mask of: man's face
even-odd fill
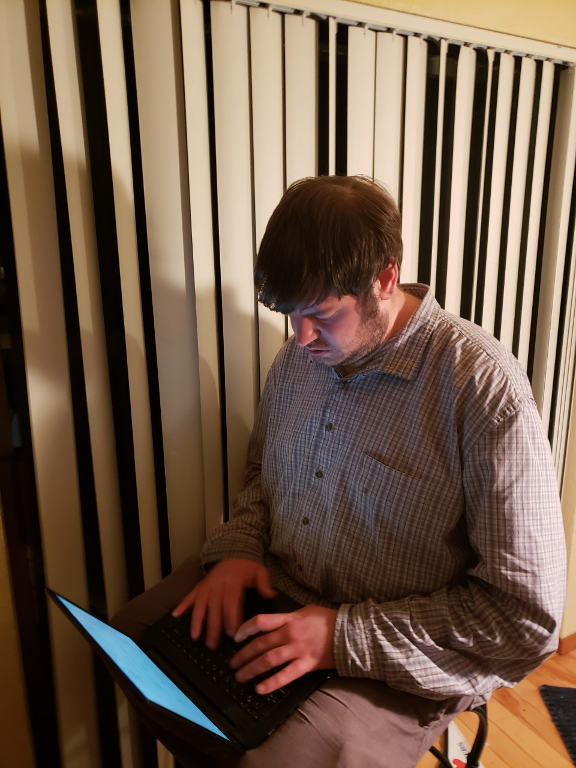
[[[370,294],[366,300],[362,301],[352,295],[346,295],[339,299],[332,295],[322,302],[308,306],[297,307],[289,316],[298,345],[304,348],[315,359],[329,366],[349,365],[355,363],[369,353],[384,341],[389,325],[389,314],[375,294]]]

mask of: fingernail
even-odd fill
[[[264,684],[260,684],[255,686],[255,689],[258,694],[262,694],[266,693],[266,688]]]

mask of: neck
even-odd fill
[[[411,294],[404,292],[401,288],[397,286],[392,297],[389,311],[391,312],[389,316],[390,322],[384,340],[384,342],[391,338],[404,328],[422,301]]]

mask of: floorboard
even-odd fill
[[[563,656],[556,654],[513,689],[503,689],[495,692],[488,704],[488,739],[481,759],[485,768],[573,768],[573,764],[558,732],[539,693],[539,686],[544,684],[576,688],[576,650]],[[457,719],[458,726],[467,742],[472,743],[476,729],[477,717],[471,713],[465,713]],[[436,768],[438,761],[429,752],[418,764],[417,768]]]

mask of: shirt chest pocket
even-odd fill
[[[369,521],[374,536],[381,544],[395,542],[395,546],[408,541],[413,545],[418,540],[424,541],[444,535],[454,526],[461,510],[459,485],[446,477],[413,476],[377,458],[363,454],[357,466],[357,483],[359,502],[364,518]]]

